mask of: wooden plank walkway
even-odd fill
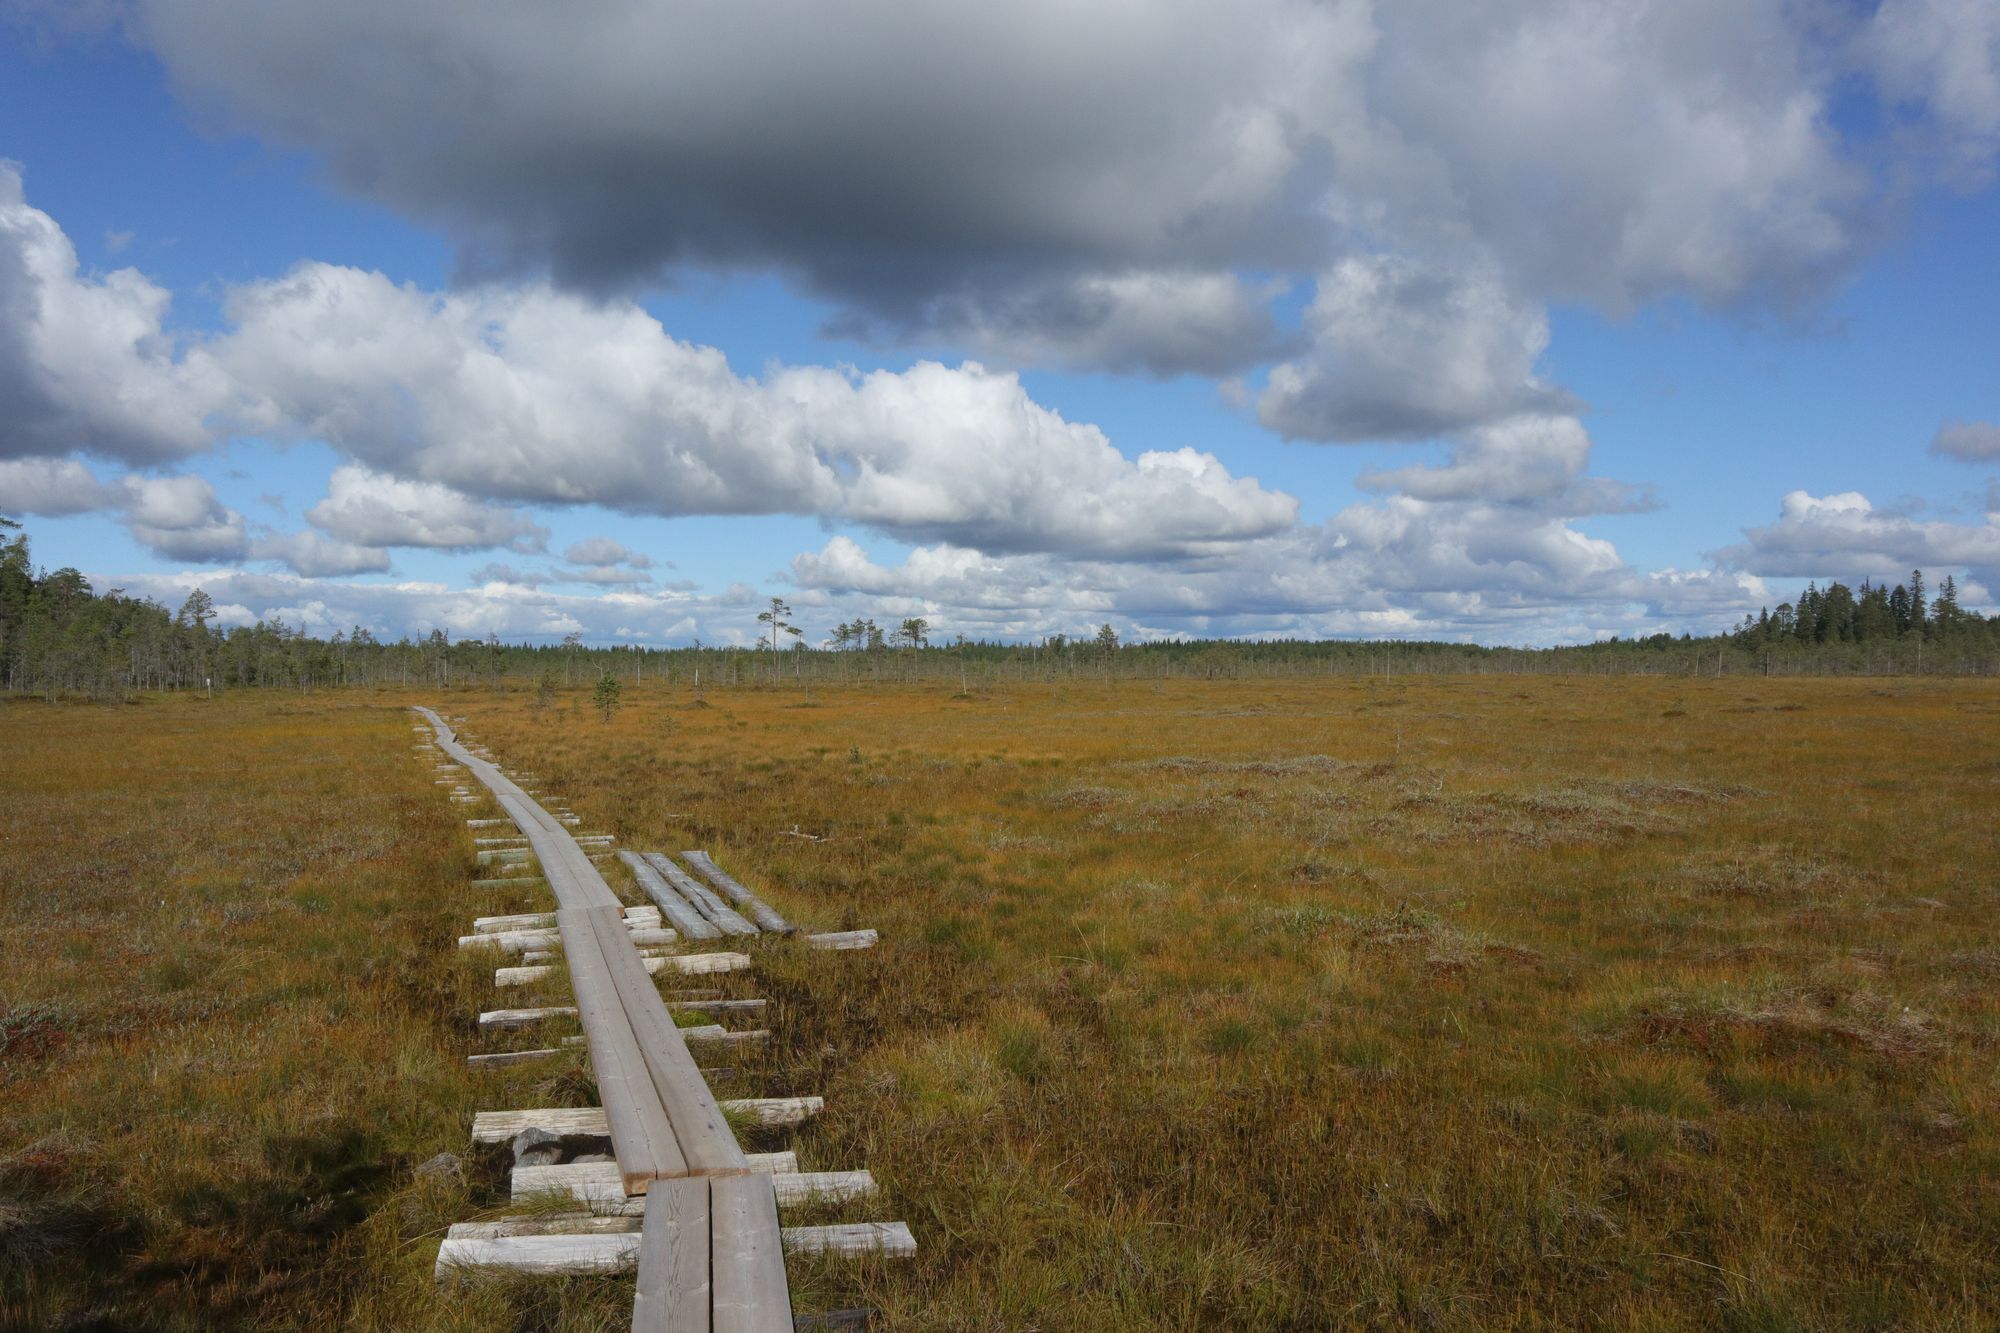
[[[437,746],[482,783],[529,841],[557,904],[557,926],[625,1194],[645,1194],[656,1180],[747,1177],[752,1171],[628,933],[621,902],[567,828],[497,767],[458,743],[452,729],[431,709],[419,709],[435,730]],[[791,1330],[792,1320],[774,1201],[762,1209],[741,1202],[747,1191],[726,1188],[707,1247],[684,1243],[685,1251],[708,1256],[709,1280],[670,1288],[674,1267],[649,1266],[655,1284],[635,1311],[635,1328],[737,1329],[757,1333]],[[679,1187],[674,1198],[692,1198],[701,1185]],[[670,1220],[679,1210],[660,1210]]]
[[[792,1152],[745,1154],[689,1050],[690,1040],[737,1047],[769,1038],[766,1031],[676,1026],[673,1008],[701,1009],[722,1015],[762,1011],[763,1000],[726,1000],[713,990],[662,998],[651,974],[736,970],[752,961],[739,953],[676,954],[665,946],[729,935],[794,932],[789,923],[700,852],[683,855],[737,904],[734,908],[662,855],[618,852],[657,907],[626,909],[594,865],[615,838],[569,833],[578,817],[547,810],[477,747],[465,745],[435,712],[421,708],[439,751],[485,787],[520,834],[477,838],[480,863],[534,859],[556,901],[556,911],[479,918],[459,947],[520,955],[529,966],[499,968],[496,985],[528,984],[555,974],[554,951],[559,946],[576,1002],[481,1014],[481,1030],[508,1031],[552,1018],[574,1017],[584,1032],[561,1043],[587,1045],[602,1106],[483,1114],[475,1118],[474,1142],[503,1143],[531,1130],[560,1140],[610,1139],[611,1160],[556,1165],[573,1147],[515,1165],[513,1196],[565,1198],[580,1211],[453,1226],[437,1256],[439,1277],[485,1266],[554,1274],[638,1270],[632,1329],[773,1333],[794,1328],[783,1257],[787,1253],[910,1254],[915,1242],[902,1222],[780,1228],[779,1208],[870,1197],[876,1185],[867,1171],[802,1172]],[[727,1102],[728,1110],[763,1126],[795,1125],[822,1109],[819,1098],[760,1098]],[[560,1053],[553,1048],[473,1055],[474,1067],[503,1068]],[[816,948],[868,947],[873,931],[807,938]],[[452,800],[479,801],[460,785]],[[500,821],[477,820],[474,828],[500,827]]]

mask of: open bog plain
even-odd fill
[[[1981,1328],[2000,1322],[2000,690],[1990,679],[1351,677],[734,686],[636,683],[607,721],[581,689],[246,691],[115,705],[0,705],[0,901],[9,930],[0,978],[0,1323],[12,1327],[626,1328],[629,1276],[439,1284],[432,1265],[449,1224],[508,1211],[501,1171],[466,1144],[475,1109],[592,1104],[591,1064],[578,1052],[505,1069],[470,1069],[493,969],[454,947],[471,917],[544,909],[532,884],[484,885],[466,815],[411,752],[412,704],[429,704],[625,845],[708,849],[781,911],[825,930],[876,927],[881,945],[847,956],[776,945],[756,965],[772,1040],[735,1063],[763,1094],[825,1096],[793,1144],[806,1166],[864,1161],[920,1244],[914,1259],[791,1261],[795,1308],[872,1307],[884,1329]],[[417,1172],[441,1151],[466,1155],[463,1172]]]

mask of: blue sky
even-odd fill
[[[727,15],[613,3],[569,23],[462,9],[137,0],[74,19],[43,5],[0,8],[0,459],[0,511],[27,521],[39,561],[172,603],[202,585],[234,620],[668,643],[749,636],[758,597],[788,596],[815,638],[850,616],[926,615],[945,632],[1014,640],[1113,622],[1123,633],[1444,637],[1541,643],[1725,625],[1816,580],[1954,573],[1981,607],[2000,586],[2000,200],[2000,17],[1976,2],[1896,0],[1804,23],[1781,3],[1498,3],[1468,24],[1448,6],[1257,2],[1262,23],[1224,23],[1167,6],[1041,6],[975,16],[947,5],[858,5],[835,20],[789,0]]]

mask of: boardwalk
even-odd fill
[[[615,1158],[615,1186],[628,1200],[642,1197],[643,1226],[636,1248],[639,1281],[633,1328],[771,1333],[793,1328],[773,1177],[755,1168],[739,1147],[630,935],[623,905],[567,828],[497,767],[460,744],[447,723],[430,709],[419,709],[432,726],[438,748],[484,785],[529,842],[556,900],[555,925],[568,968]],[[602,1241],[620,1251],[627,1243],[611,1236],[517,1236],[554,1255],[584,1254],[584,1267],[605,1266]],[[504,1239],[461,1236],[446,1240],[439,1265],[482,1263],[480,1248]]]

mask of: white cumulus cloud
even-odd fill
[[[230,407],[233,384],[201,347],[181,348],[162,325],[171,300],[167,291],[129,267],[102,275],[82,274],[74,246],[52,217],[25,202],[20,166],[0,159],[0,458],[90,453],[135,464],[161,463],[202,451],[213,443],[207,418]]]
[[[511,507],[480,502],[437,483],[404,480],[345,464],[331,473],[327,496],[305,512],[307,520],[339,541],[366,547],[410,546],[454,550],[474,550],[502,547],[529,554],[545,548],[548,531]]]
[[[1126,457],[1095,427],[1069,421],[1031,399],[1015,375],[921,361],[906,371],[854,375],[819,367],[776,368],[760,380],[736,375],[718,350],[677,341],[636,304],[579,297],[540,284],[433,294],[361,270],[305,263],[283,279],[238,290],[228,305],[236,327],[215,347],[218,358],[261,398],[264,430],[325,440],[378,473],[490,500],[602,506],[653,515],[805,512],[921,538],[945,537],[998,550],[1040,549],[1134,558],[1266,535],[1292,522],[1298,503],[1188,448]],[[356,469],[352,506],[331,499],[308,517],[349,541],[415,541],[425,526]],[[463,507],[438,490],[419,507],[460,518]],[[423,544],[473,545],[471,536],[436,534]]]
[[[1745,541],[1714,554],[1719,565],[1761,575],[1817,578],[1899,577],[1913,568],[1937,569],[1968,568],[1989,585],[2000,570],[2000,515],[1987,514],[1983,523],[1924,522],[1910,515],[1878,509],[1860,492],[1846,492],[1823,496],[1796,489],[1783,497],[1777,522],[1745,531]]]

